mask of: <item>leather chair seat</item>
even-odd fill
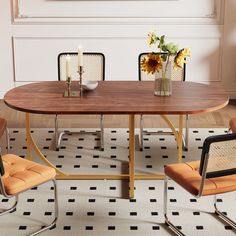
[[[194,162],[182,163],[172,164],[165,167],[165,174],[180,185],[181,186],[194,195],[197,195],[199,192],[201,177],[199,173],[199,169],[200,161],[192,161]],[[236,190],[236,174],[234,175],[230,175],[221,177],[213,178],[209,178],[205,180],[204,190],[202,195],[213,195],[232,191]]]
[[[5,119],[1,118],[0,119],[0,136],[1,138],[4,133],[7,127],[7,121]]]
[[[230,118],[229,125],[229,126],[232,132],[235,133],[236,133],[236,117],[235,117],[231,119]]]
[[[56,174],[56,172],[53,168],[41,165],[37,163],[26,160],[18,156],[11,154],[7,154],[3,156],[2,156],[4,168],[5,172],[3,176],[3,181],[5,188],[6,193],[10,195],[14,195],[18,193],[45,182],[54,178]]]

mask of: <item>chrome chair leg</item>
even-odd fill
[[[54,123],[55,128],[54,126],[55,134],[55,149],[58,150],[60,146],[59,144],[59,140],[57,139],[59,139],[58,128],[58,117],[56,114],[55,118]]]
[[[58,151],[61,145],[62,136],[67,132],[63,131],[59,133],[58,126],[58,117],[56,114],[55,119],[55,129],[54,127],[55,131],[55,150],[56,150]]]
[[[30,234],[30,236],[33,236],[38,235],[38,234],[43,232],[49,229],[51,229],[55,227],[58,217],[58,198],[57,187],[56,180],[53,179],[52,181],[54,186],[54,199],[55,207],[54,205],[55,209],[54,218],[52,222],[50,224],[43,227],[39,230],[35,231],[35,232]]]
[[[104,114],[100,115],[100,150],[103,151],[104,151],[104,115],[102,115]]]
[[[214,199],[214,204],[215,210],[215,214],[221,218],[222,220],[231,226],[235,229],[236,229],[236,222],[235,222],[231,219],[225,215],[225,214],[218,210],[217,205],[217,199],[215,194]]]
[[[54,123],[55,137],[55,150],[59,150],[59,149],[61,145],[62,136],[66,133],[72,133],[68,131],[64,131],[60,132],[58,130],[58,117],[56,114]],[[104,149],[104,117],[102,114],[100,117],[100,150],[103,151]]]
[[[167,198],[168,184],[168,178],[169,177],[165,176],[164,183],[164,214],[165,220],[169,221],[168,220],[167,213]]]
[[[182,149],[183,151],[187,151],[186,144],[185,136],[183,134],[182,137]]]
[[[5,215],[3,214],[9,213],[15,210],[18,202],[18,195],[15,196],[15,201],[13,206],[8,209],[0,211],[0,216]]]
[[[6,137],[7,149],[7,153],[9,153],[10,149],[10,139],[9,130],[7,127],[5,133],[6,131]]]
[[[185,126],[186,124],[185,131],[185,138],[183,147],[186,152],[188,150],[189,140],[189,116],[187,113],[186,118]]]
[[[67,132],[63,131],[59,133],[58,137],[57,146],[57,150],[60,148],[61,144],[62,136]]]
[[[189,134],[189,118],[187,114],[186,119],[186,126],[185,135],[182,135],[182,141],[183,145],[182,146],[184,151],[186,151],[188,150]],[[139,146],[141,152],[144,148],[144,142],[143,144],[144,139],[143,120],[143,115],[141,115],[140,118],[140,127],[139,142]],[[158,134],[163,135],[163,134],[167,135],[167,134],[171,135],[173,133],[171,132],[163,132],[159,131],[161,132],[147,132],[150,134]]]
[[[176,234],[174,235],[182,236],[186,235],[184,234],[174,225],[169,221],[167,214],[167,204],[168,200],[167,196],[168,188],[168,178],[169,177],[165,176],[164,183],[164,210],[165,224]]]
[[[140,150],[141,152],[144,148],[143,139],[143,116],[141,113],[140,118],[140,128],[139,143]]]

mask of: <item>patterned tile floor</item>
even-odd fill
[[[59,180],[58,184],[59,192],[59,218],[56,229],[45,232],[43,235],[77,235],[86,236],[122,235],[126,236],[139,235],[173,235],[164,224],[163,209],[163,181],[135,181],[135,199],[128,199],[128,181],[104,180]],[[64,136],[62,143],[62,147],[59,152],[49,149],[53,138],[53,131],[45,129],[33,129],[33,135],[41,150],[58,168],[75,173],[127,173],[128,167],[127,160],[128,154],[127,129],[105,129],[105,152],[100,152],[97,148],[98,137],[96,135],[76,134]],[[236,231],[222,222],[212,214],[213,210],[213,197],[206,197],[197,200],[171,181],[169,185],[169,216],[176,225],[181,226],[182,230],[188,235],[235,235]],[[53,213],[52,190],[50,184],[45,184],[20,195],[20,200],[16,212],[1,217],[0,226],[0,236],[19,235],[26,235],[39,227],[45,222],[49,222]],[[136,173],[161,173],[164,164],[175,162],[177,157],[177,149],[173,136],[145,136],[145,148],[143,152],[136,151]],[[205,137],[226,132],[226,129],[190,129],[190,146],[189,151],[183,153],[185,161],[199,159],[202,143]],[[11,140],[12,152],[24,157],[26,152],[24,129],[11,129]],[[220,208],[236,221],[236,214],[235,193],[228,194],[219,196],[218,203]],[[0,197],[1,207],[7,207],[13,201]],[[33,160],[37,160],[35,154]]]

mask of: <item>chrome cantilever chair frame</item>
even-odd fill
[[[85,60],[87,56],[89,58],[95,57],[99,59],[100,63],[100,70],[99,75],[95,74],[91,74],[85,75],[85,79],[103,81],[105,80],[105,58],[104,54],[100,53],[92,52],[84,52],[83,54]],[[65,131],[59,132],[58,119],[58,115],[56,115],[55,118],[55,146],[56,150],[59,150],[61,144],[62,136],[67,133],[76,133],[78,132]],[[64,60],[67,55],[68,55],[72,57],[77,57],[78,54],[75,52],[63,52],[58,55],[58,80],[60,81],[64,79],[65,81],[65,72],[63,76],[61,71],[62,65],[62,61],[61,61],[64,56]],[[104,149],[104,116],[102,113],[100,116],[100,150],[103,151]],[[86,66],[87,68],[90,66],[85,63],[84,65],[85,69],[84,68],[86,74]],[[76,64],[74,64],[74,73],[76,73]],[[72,80],[76,79],[72,77]],[[87,132],[85,133],[89,133],[91,132]],[[99,78],[101,79],[96,79]]]
[[[8,128],[7,127],[5,131],[6,135],[6,141],[7,149],[7,153],[9,153],[11,147],[10,146],[10,133]]]
[[[212,165],[209,164],[210,160],[214,158],[220,158],[222,154],[218,154],[218,156],[213,157],[215,154],[211,154],[211,150],[218,152],[219,148],[216,143],[229,142],[234,141],[234,145],[233,150],[236,154],[236,134],[224,134],[222,135],[217,135],[209,137],[204,141],[202,152],[200,164],[199,169],[199,174],[201,177],[199,184],[199,190],[197,195],[192,194],[194,197],[199,198],[204,195],[204,187],[206,179],[221,177],[229,175],[236,175],[236,161],[234,161],[234,166],[230,167],[230,169],[217,169],[213,170]],[[167,213],[167,204],[168,200],[167,196],[168,190],[168,180],[169,176],[165,175],[164,184],[164,215],[166,224],[176,235],[181,236],[186,235],[180,231],[178,227],[173,224],[168,218]],[[222,212],[217,208],[217,198],[215,193],[214,196],[214,202],[215,214],[221,218],[225,222],[231,226],[236,230],[236,222],[231,219]],[[216,146],[211,149],[211,145],[216,145]],[[210,195],[214,195],[212,194],[205,194],[205,196]],[[221,195],[224,192],[220,192]],[[209,167],[210,170],[208,170],[208,165]],[[227,148],[225,146],[225,151]],[[234,157],[235,159],[235,154]],[[230,190],[233,191],[235,190]],[[226,191],[229,192],[231,191]]]
[[[21,192],[19,192],[15,195],[10,195],[6,192],[2,177],[3,177],[4,173],[4,169],[1,152],[1,147],[0,149],[0,192],[3,196],[7,198],[11,198],[14,197],[15,199],[13,206],[10,207],[10,208],[3,210],[0,212],[0,216],[5,215],[3,214],[14,212],[16,209],[18,203],[19,197],[20,196],[18,196]],[[53,182],[54,189],[54,193],[55,211],[54,216],[55,216],[52,222],[49,224],[42,227],[38,230],[30,234],[30,236],[34,236],[39,234],[49,229],[53,229],[56,225],[56,224],[58,217],[58,204],[57,187],[56,180],[54,179],[50,180]],[[45,183],[49,181],[47,181],[45,182],[40,184],[40,185]],[[23,191],[22,192],[28,191],[27,190],[27,189]],[[38,184],[37,186],[39,186]]]
[[[164,131],[166,132],[160,131],[153,132],[147,131],[145,131],[144,128],[143,116],[141,113],[140,118],[140,133],[139,142],[140,150],[142,150],[144,149],[144,145],[143,140],[144,142],[144,138],[143,136],[147,134],[150,135],[169,135],[174,134],[170,131],[171,132]],[[142,71],[141,66],[141,62],[143,58],[149,54],[150,53],[141,53],[138,58],[138,73],[139,81],[146,80],[154,80],[154,75],[152,76],[148,75],[144,72]],[[183,142],[183,148],[184,150],[188,150],[189,136],[189,115],[186,115],[185,124],[185,134],[182,138]],[[178,73],[178,75],[171,79],[178,81],[185,81],[186,67],[184,63],[184,66],[182,70],[178,70],[182,72],[180,73]],[[145,74],[146,79],[143,79],[143,78]],[[161,54],[166,54],[164,53],[158,53]],[[177,72],[173,72],[176,73],[177,75]]]

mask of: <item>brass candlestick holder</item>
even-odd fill
[[[79,91],[72,91],[71,88],[72,80],[70,76],[68,76],[66,80],[67,88],[64,92],[63,96],[66,97],[82,97],[83,95],[82,77],[82,76],[84,72],[83,67],[84,66],[80,66],[78,67],[79,81]]]
[[[72,80],[70,76],[68,76],[66,80],[67,88],[64,92],[63,96],[66,97],[78,97],[78,91],[72,91],[71,88]]]
[[[79,80],[80,92],[79,90],[80,94],[80,97],[84,96],[83,95],[82,79],[82,76],[84,72],[83,67],[84,66],[79,66],[78,69],[79,76]]]
[[[67,83],[67,92],[68,96],[71,96],[71,77],[68,76],[66,81]]]

